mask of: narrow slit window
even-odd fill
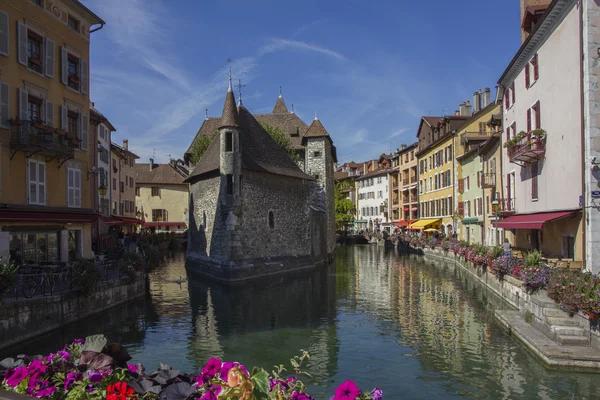
[[[269,211],[268,216],[268,224],[270,229],[274,229],[275,222],[274,219],[274,213],[273,211]]]
[[[229,174],[226,177],[226,194],[229,195],[233,195],[233,175]]]
[[[226,151],[228,152],[232,152],[233,150],[233,132],[228,131],[227,133],[226,131]]]

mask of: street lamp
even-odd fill
[[[494,198],[491,203],[495,218],[495,222],[496,244],[498,245],[499,240],[498,231],[498,218],[500,206],[499,205],[499,201],[495,198]]]
[[[105,196],[107,193],[107,187],[106,187],[103,182],[98,189],[100,196]]]

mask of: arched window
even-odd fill
[[[274,213],[273,211],[269,211],[268,216],[268,224],[270,229],[274,229],[275,224],[274,217]]]

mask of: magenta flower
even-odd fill
[[[70,354],[64,350],[60,350],[56,355],[66,360],[67,359],[70,357]]]
[[[313,400],[313,398],[305,393],[299,393],[295,391],[291,394],[290,400]]]
[[[209,374],[211,377],[211,379],[219,373],[221,369],[222,363],[218,358],[210,358],[207,363],[202,370],[203,374]]]
[[[85,339],[75,339],[72,343],[72,345],[83,344],[85,344]]]
[[[40,398],[46,398],[52,396],[58,389],[57,387],[53,386],[49,386],[49,387],[39,390],[35,393],[35,397]]]
[[[216,394],[209,390],[199,399],[202,400],[217,400],[218,398]]]
[[[12,372],[9,376],[8,373],[5,377],[7,385],[14,388],[14,387],[18,386],[20,382],[24,380],[28,375],[28,371],[27,367],[23,366],[21,366],[12,371]]]
[[[82,374],[81,374],[77,372],[71,372],[67,374],[64,384],[64,391],[68,391],[70,385],[71,385],[76,382],[81,381],[83,378]]]
[[[337,400],[354,400],[360,395],[360,391],[358,387],[354,382],[348,380],[344,382],[336,389],[334,399]]]
[[[129,371],[133,373],[137,373],[137,365],[135,364],[127,364],[127,367]]]
[[[101,382],[104,377],[113,372],[110,370],[103,371],[93,370],[95,371],[90,370],[88,372],[87,370],[88,377],[91,383],[96,383]]]
[[[373,400],[382,400],[383,398],[383,391],[379,388],[374,388],[371,393],[372,399]]]

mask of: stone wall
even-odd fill
[[[215,247],[224,240],[224,232],[220,227],[221,223],[220,218],[217,218],[218,199],[221,183],[221,177],[217,176],[194,183],[190,187],[190,203],[189,207],[190,213],[187,250],[188,254],[195,256],[205,256],[210,254],[210,250],[213,245],[213,237],[215,241]]]
[[[56,329],[64,325],[103,311],[144,295],[146,290],[146,279],[140,279],[132,284],[121,283],[117,284],[113,283],[103,284],[92,294],[88,297],[83,297],[74,292],[69,292],[65,294],[39,298],[14,300],[10,299],[3,300],[0,307],[0,349],[13,346],[17,343]]]

